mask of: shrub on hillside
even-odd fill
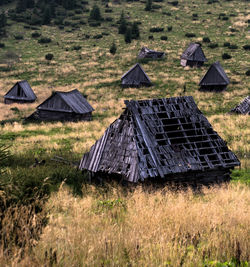
[[[223,46],[226,47],[230,47],[231,43],[230,45],[230,42],[224,42]]]
[[[160,39],[162,40],[166,40],[164,41],[168,40],[168,37],[166,36],[161,36]]]
[[[168,4],[170,4],[174,6],[177,6],[179,2],[177,1],[168,1]]]
[[[149,35],[151,36],[148,36],[149,41],[150,40],[154,40],[154,36],[153,35]]]
[[[32,38],[37,38],[41,36],[42,35],[38,32],[34,32],[31,34]]]
[[[103,35],[101,34],[96,34],[98,35],[94,35],[93,38],[94,39],[99,39],[103,38]]]
[[[50,43],[51,42],[51,38],[45,37],[43,37],[39,39],[38,42],[39,43],[43,44]]]
[[[168,26],[167,29],[168,32],[172,31],[173,26],[172,28],[172,26]]]
[[[78,45],[74,46],[73,45],[72,50],[73,50],[77,51],[81,49],[82,47]]]
[[[245,73],[246,76],[250,76],[250,70],[247,70]]]
[[[0,43],[0,48],[4,48],[5,46],[5,44],[4,43]]]
[[[24,39],[23,36],[24,35],[18,34],[13,37],[17,40],[23,40]]]
[[[95,4],[92,9],[90,13],[90,15],[89,19],[92,20],[98,21],[102,20],[102,19],[99,7]]]
[[[238,49],[238,46],[234,44],[231,45],[227,48],[232,49],[235,50],[233,49]]]
[[[218,46],[218,44],[216,43],[211,43],[207,46],[212,49],[219,47]]]
[[[51,61],[53,59],[54,55],[51,53],[49,53],[45,55],[45,59],[49,61]]]
[[[189,38],[196,37],[196,34],[192,33],[186,33],[185,36]]]
[[[208,43],[210,43],[211,42],[209,37],[203,37],[203,42]]]
[[[164,31],[164,28],[162,27],[152,27],[151,29],[150,27],[150,32],[160,32]]]
[[[115,54],[117,50],[117,48],[115,42],[113,42],[110,48],[110,50],[109,50],[112,55],[116,55]]]
[[[97,22],[91,22],[90,21],[89,26],[94,27],[98,27],[102,24],[101,23],[96,21]]]
[[[232,58],[231,55],[227,54],[228,53],[223,53],[222,55],[222,59],[226,60],[227,59],[231,59]]]
[[[250,50],[250,45],[245,45],[244,44],[243,49],[248,50]]]

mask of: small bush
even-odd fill
[[[231,55],[227,54],[228,53],[223,53],[222,55],[222,59],[226,60],[227,59],[231,59],[232,58]]]
[[[90,37],[90,35],[86,34],[84,35],[85,39],[89,39]]]
[[[246,76],[250,76],[250,70],[247,70],[245,73]]]
[[[248,50],[250,50],[250,45],[245,45],[244,44],[243,49]]]
[[[94,39],[99,39],[103,38],[103,35],[101,34],[96,34],[98,35],[94,35],[93,38]]]
[[[117,50],[116,44],[113,42],[110,48],[110,52],[112,55],[116,55],[115,54]]]
[[[39,43],[43,44],[50,43],[51,42],[51,38],[45,37],[43,37],[39,39],[38,42]]]
[[[163,11],[162,14],[169,16],[173,15],[169,12],[167,12]]]
[[[168,26],[167,29],[168,32],[172,31],[173,26],[172,28],[172,26]]]
[[[186,33],[185,36],[189,38],[196,37],[196,34],[192,33]]]
[[[207,46],[212,49],[219,47],[218,46],[218,44],[216,43],[211,43]]]
[[[105,9],[105,13],[112,13],[114,11],[111,9]]]
[[[161,36],[160,39],[162,40],[166,40],[164,41],[168,40],[168,37],[166,36]]]
[[[209,37],[203,37],[203,42],[208,43],[210,43],[211,42]]]
[[[76,9],[75,12],[75,14],[82,14],[83,13],[81,9]]]
[[[14,38],[17,40],[23,40],[24,39],[22,35],[18,34],[19,35],[15,35]]]
[[[31,34],[32,38],[37,38],[41,36],[42,35],[38,32],[34,32]]]
[[[230,45],[230,42],[224,42],[223,46],[226,47],[230,47],[231,43]]]
[[[5,46],[5,44],[4,43],[0,43],[0,48],[4,48]]]
[[[171,2],[167,2],[170,4],[174,6],[177,6],[179,2],[177,1],[173,1]]]
[[[159,9],[163,7],[161,5],[153,4],[152,7],[152,9]]]
[[[91,22],[90,21],[89,26],[94,27],[98,27],[102,24],[99,22]]]
[[[154,36],[153,35],[149,35],[151,36],[148,36],[149,41],[150,40],[154,40]]]
[[[229,20],[229,17],[225,16],[221,18],[223,19],[222,20],[226,21]]]
[[[199,14],[196,13],[192,14],[193,19],[194,18],[197,18],[199,16],[197,15]]]
[[[160,27],[152,27],[151,29],[150,27],[150,32],[160,32],[164,31],[164,28]]]
[[[218,0],[209,0],[207,3],[207,4],[211,4],[219,2]]]
[[[106,17],[106,19],[104,19],[108,22],[112,22],[113,20],[113,18],[111,17]]]
[[[53,59],[54,55],[50,53],[49,53],[45,55],[45,59],[49,61],[51,61]]]
[[[77,46],[73,46],[72,50],[78,51],[78,49],[79,51],[82,47],[78,45]]]
[[[235,50],[233,49],[238,49],[238,46],[234,44],[231,45],[227,48],[232,49]]]
[[[79,22],[79,24],[84,25],[86,25],[87,24],[85,20],[81,19]]]
[[[238,32],[238,30],[233,28],[231,28],[230,31],[233,32]]]

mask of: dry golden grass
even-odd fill
[[[111,190],[105,195],[98,194],[95,188],[90,186],[83,189],[86,194],[83,198],[73,197],[67,188],[62,187],[58,193],[53,195],[47,204],[47,209],[50,214],[50,220],[35,248],[20,262],[11,266],[41,266],[49,263],[49,259],[57,266],[202,266],[205,262],[209,263],[211,260],[223,262],[232,258],[242,262],[250,260],[249,248],[250,216],[249,204],[250,200],[250,188],[241,184],[234,185],[230,184],[221,187],[205,188],[198,194],[191,191],[171,192],[166,189],[152,192],[145,192],[139,186],[133,193],[124,194],[120,188]],[[4,261],[0,254],[0,263]]]

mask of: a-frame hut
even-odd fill
[[[191,43],[181,56],[181,65],[184,66],[199,67],[203,65],[206,60],[207,62],[207,60],[203,51],[200,44],[196,43]]]
[[[87,170],[95,176],[100,177],[114,176],[119,177],[130,182],[138,182],[146,180],[155,181],[174,181],[195,184],[199,183],[203,184],[207,184],[215,182],[221,182],[230,179],[230,169],[241,164],[233,152],[229,150],[226,144],[223,140],[213,129],[211,125],[196,105],[192,96],[163,99],[159,99],[135,101],[125,101],[126,108],[119,118],[112,123],[105,132],[103,136],[93,145],[88,153],[84,154],[78,168],[82,170]]]
[[[5,95],[4,98],[4,102],[5,104],[16,103],[31,103],[35,101],[37,97],[27,81],[23,80],[16,83],[15,84]]]
[[[122,83],[122,87],[136,87],[147,86],[151,86],[152,84],[149,78],[143,69],[140,64],[137,63],[128,71],[123,75],[121,79]]]
[[[250,96],[248,96],[242,100],[239,105],[238,105],[229,112],[233,113],[242,114],[246,115],[250,115]]]
[[[87,120],[87,121],[92,119],[92,113],[94,110],[92,107],[79,91],[76,89],[69,92],[62,92],[58,91],[54,92],[51,96],[38,106],[36,112],[31,115],[28,119],[34,120],[49,121],[70,121]]]
[[[201,80],[199,84],[201,92],[202,91],[215,91],[220,92],[226,89],[228,84],[230,83],[229,79],[221,65],[218,61],[213,64],[210,67],[204,76]]]
[[[160,59],[164,58],[165,54],[164,52],[160,52],[158,51],[152,50],[146,47],[142,47],[142,48],[139,53],[138,56],[139,59],[143,59],[147,58],[152,59]]]

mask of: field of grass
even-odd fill
[[[237,261],[245,262],[249,260],[246,237],[249,231],[250,131],[250,121],[249,116],[228,115],[227,112],[250,93],[250,78],[244,74],[250,67],[249,51],[242,48],[250,42],[249,27],[250,14],[247,10],[247,1],[221,1],[211,4],[201,0],[179,0],[178,6],[174,7],[166,1],[154,3],[162,7],[151,12],[144,11],[145,5],[144,1],[126,2],[113,1],[108,4],[113,13],[105,13],[105,3],[98,3],[104,18],[113,17],[113,22],[103,21],[100,27],[91,27],[87,24],[78,27],[66,26],[62,30],[55,26],[42,26],[36,29],[27,29],[27,25],[8,20],[7,36],[0,39],[5,48],[0,48],[0,142],[10,146],[11,158],[6,165],[6,174],[18,184],[29,190],[47,179],[51,185],[48,191],[56,191],[64,180],[72,189],[63,186],[58,193],[54,193],[45,206],[49,213],[49,220],[41,238],[34,248],[26,253],[22,262],[23,266],[40,266],[49,262],[50,255],[44,258],[45,254],[56,251],[57,262],[52,264],[62,266],[70,265],[77,266],[93,265],[98,266],[198,266],[204,264],[215,266],[216,262]],[[197,195],[191,192],[171,193],[163,194],[159,192],[149,193],[138,191],[126,194],[119,188],[113,188],[102,194],[100,188],[87,186],[83,190],[84,197],[80,198],[81,187],[75,180],[85,180],[84,176],[71,167],[52,160],[54,156],[60,156],[77,164],[83,153],[87,152],[97,139],[101,137],[107,127],[117,118],[124,108],[124,100],[169,97],[183,95],[183,85],[187,87],[185,95],[192,95],[201,111],[206,115],[211,124],[241,161],[241,168],[234,171],[232,177],[235,182],[227,187],[206,189],[203,194]],[[34,112],[36,106],[46,99],[54,90],[67,91],[76,88],[88,96],[88,100],[95,109],[92,122],[23,123],[22,119]],[[165,60],[141,62],[142,66],[154,84],[153,88],[121,89],[120,84],[121,75],[137,62],[136,56],[142,46],[166,52]],[[219,59],[231,82],[226,91],[222,93],[207,93],[198,91],[198,83],[210,65]],[[3,96],[15,82],[26,78],[39,98],[35,103],[27,105],[14,104],[8,105],[3,104]],[[208,61],[201,69],[180,66],[180,55],[191,41],[200,41]],[[124,36],[118,34],[117,22],[123,9],[127,20],[140,22],[140,39],[134,40],[129,44],[124,43]],[[40,44],[30,35],[35,31],[46,37],[51,37],[52,43]],[[34,168],[30,168],[35,158],[47,160],[45,165]],[[209,48],[209,44],[202,41],[203,37],[209,37],[212,43],[218,43],[218,48]],[[0,252],[0,264],[5,265],[10,258]],[[115,55],[110,54],[109,49],[114,40],[118,49]],[[6,60],[10,51],[19,56],[19,60]],[[150,32],[151,27],[164,27],[164,31],[157,33]],[[226,42],[237,45],[238,49],[231,49],[222,45]],[[49,63],[45,58],[46,53],[53,53],[54,57]],[[231,55],[231,59],[223,60],[221,56],[225,52]],[[82,13],[80,18],[87,22],[89,13]],[[194,33],[197,37],[189,38],[185,37],[185,33]],[[23,35],[23,40],[15,40],[15,35]],[[18,191],[16,198],[23,199],[23,195]],[[161,40],[160,36],[169,36],[167,41]],[[87,7],[91,8],[95,2],[91,0]],[[20,262],[16,262],[11,257],[13,265],[18,266]],[[218,16],[227,16],[228,20],[219,19]],[[93,38],[98,34],[103,34],[101,39]],[[15,254],[14,258],[20,261],[20,254]],[[71,196],[70,191],[76,192],[79,196]],[[81,50],[74,50],[74,46],[81,46]],[[172,31],[167,31],[167,26],[172,26]],[[242,185],[238,180],[247,182]],[[154,39],[147,39],[152,34]]]

